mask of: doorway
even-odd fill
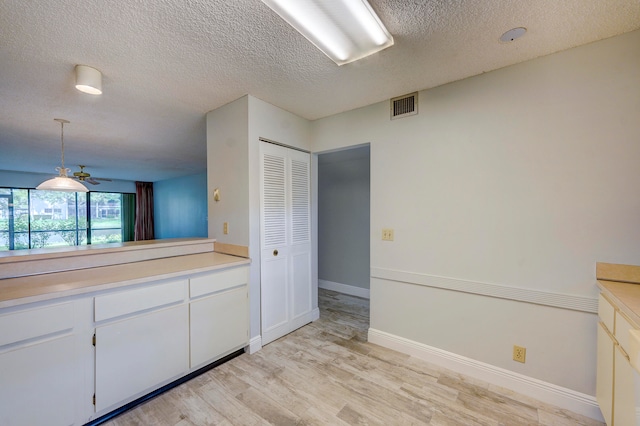
[[[334,298],[329,291],[368,300],[370,296],[370,145],[366,144],[342,150],[318,154],[318,287],[326,292],[319,292],[319,304],[322,305],[322,298]],[[362,314],[365,305],[368,320],[368,303],[355,303],[351,298],[352,309]],[[330,304],[333,300],[324,300]]]

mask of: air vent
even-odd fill
[[[418,92],[414,92],[414,93],[394,98],[392,98],[390,102],[391,120],[404,117],[408,116],[417,115],[418,111]]]

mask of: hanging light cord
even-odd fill
[[[67,173],[70,172],[70,169],[65,168],[64,163],[64,125],[65,123],[69,123],[69,121],[62,119],[54,119],[54,121],[60,122],[61,126],[61,167],[56,167],[56,168],[59,172],[60,177],[67,177]]]
[[[64,162],[64,122],[61,122],[61,150],[62,148],[61,157],[61,164],[63,169],[65,169]]]

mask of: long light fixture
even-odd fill
[[[338,65],[346,64],[363,58],[393,45],[393,38],[387,30],[375,12],[366,0],[261,0]]]
[[[61,127],[61,167],[56,167],[56,169],[59,173],[59,175],[42,183],[35,188],[38,190],[61,191],[68,192],[88,192],[89,190],[81,183],[67,176],[67,174],[71,170],[64,167],[64,124],[70,124],[68,120],[58,118],[54,120],[60,123]]]
[[[76,65],[75,69],[76,77],[76,89],[85,93],[96,95],[102,94],[102,75],[100,71],[94,68],[84,65]]]

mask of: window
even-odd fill
[[[86,193],[71,193],[55,191],[41,191],[28,189],[0,188],[0,250],[12,250],[32,248],[58,247],[128,241],[126,235],[130,235],[131,218],[124,218],[132,215],[123,213],[123,197],[134,197],[134,194],[92,192]]]
[[[91,233],[91,244],[97,244],[119,242],[123,242],[122,231],[123,226],[122,213],[122,194],[118,193],[107,193],[89,192],[89,200],[90,198],[89,220]]]

